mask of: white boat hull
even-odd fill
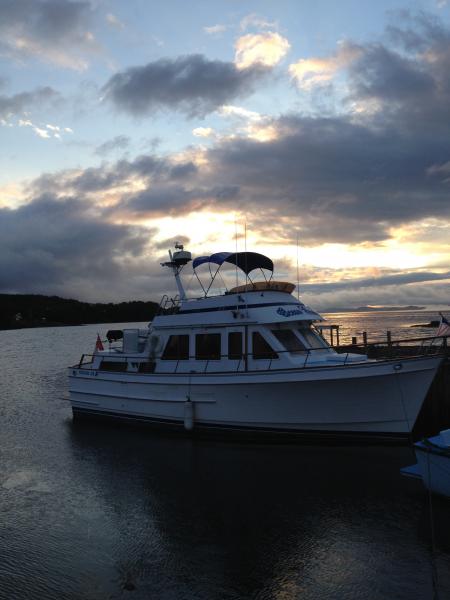
[[[416,445],[415,452],[418,463],[417,465],[425,487],[435,493],[450,497],[450,455],[446,455],[431,451],[427,451],[425,448],[421,448]]]
[[[406,476],[418,479],[421,479],[426,488],[430,491],[450,498],[450,445],[442,439],[442,434],[448,432],[441,432],[441,434],[415,443],[414,447],[417,463],[401,469],[401,473]]]
[[[185,426],[186,402],[193,403],[188,407],[195,428],[212,427],[266,431],[302,432],[321,433],[406,435],[411,431],[441,360],[435,356],[413,359],[363,363],[344,366],[331,366],[263,372],[180,374],[142,374],[105,372],[88,369],[70,369],[70,399],[75,416],[108,417]]]

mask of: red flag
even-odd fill
[[[97,336],[97,338],[95,346],[94,353],[95,353],[98,351],[103,351],[104,349],[104,347],[100,337],[98,333]]]
[[[437,337],[442,336],[449,336],[450,334],[450,324],[448,320],[441,314],[443,313],[439,313],[441,317],[441,320],[436,335]]]

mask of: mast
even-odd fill
[[[174,253],[169,249],[170,262],[161,263],[161,266],[165,266],[171,268],[175,279],[179,294],[181,300],[186,300],[186,296],[184,288],[180,277],[180,273],[182,269],[187,263],[191,261],[191,253],[187,251],[184,251],[184,246],[176,241],[175,246],[176,251]]]

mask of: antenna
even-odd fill
[[[236,255],[237,257],[238,249],[238,229],[236,215],[235,216],[235,249]],[[238,270],[237,259],[236,262],[235,267],[236,287],[238,287]]]
[[[244,226],[244,241],[245,245],[244,246],[245,252],[244,257],[245,255],[245,264],[246,282],[246,289],[247,291],[248,279],[248,271],[247,266],[248,268],[247,261],[247,222],[245,219]]]
[[[245,218],[244,227],[245,236],[244,238],[245,244],[244,249],[245,247],[245,268],[246,278],[245,283],[245,298],[246,314],[247,319],[248,317],[248,296],[247,294],[249,290],[248,289],[248,269],[247,248],[247,222]]]
[[[296,266],[297,286],[297,297],[298,301],[300,301],[299,296],[299,238],[298,231],[297,229],[296,236]]]

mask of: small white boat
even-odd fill
[[[401,469],[401,473],[406,476],[416,478],[422,480],[426,488],[435,493],[445,496],[450,497],[450,429],[442,431],[437,435],[415,443],[414,447],[417,463]]]
[[[208,286],[203,286],[198,276],[203,292],[199,298],[187,298],[180,275],[191,260],[191,254],[178,245],[176,250],[162,266],[169,268],[175,277],[179,295],[170,300],[166,296],[160,312],[145,330],[124,329],[122,346],[97,351],[92,355],[84,355],[78,364],[69,369],[70,397],[74,417],[99,417],[179,428],[276,433],[297,433],[391,437],[406,436],[411,432],[428,390],[442,360],[439,356],[424,355],[400,359],[370,360],[364,355],[338,352],[328,344],[313,326],[323,318],[293,295],[293,283],[273,281],[273,263],[269,258],[253,252],[221,253],[196,258],[192,263],[194,276],[201,265],[208,267],[211,280]],[[232,276],[237,285],[238,269],[245,274],[246,283],[212,296],[211,285],[221,276],[221,267],[233,265]],[[254,282],[250,278],[256,269],[261,271],[265,281]]]

